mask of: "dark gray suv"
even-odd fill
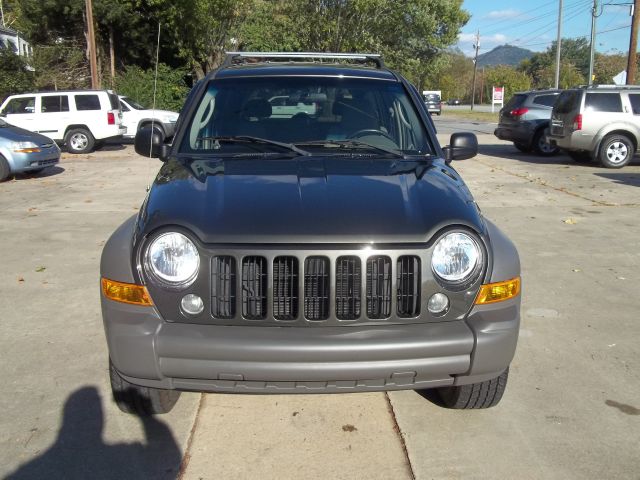
[[[496,405],[503,395],[518,336],[520,312],[520,266],[516,248],[495,225],[484,217],[451,161],[475,156],[478,140],[472,133],[453,133],[449,146],[441,149],[428,113],[417,90],[401,76],[386,68],[378,56],[337,54],[230,53],[224,65],[195,86],[182,109],[175,136],[168,145],[149,128],[140,129],[135,140],[136,151],[164,162],[137,216],[126,221],[105,244],[101,261],[101,305],[109,352],[111,384],[115,400],[122,411],[146,414],[169,412],[181,391],[248,393],[330,393],[435,388],[450,408],[484,408]],[[290,116],[275,115],[269,98],[284,96],[314,107]]]
[[[495,136],[502,140],[512,141],[517,149],[523,152],[533,151],[537,154],[543,156],[555,155],[560,150],[555,146],[550,144],[545,135],[545,131],[549,126],[552,109],[560,94],[560,90],[536,90],[516,93],[499,112],[499,124],[494,132]]]

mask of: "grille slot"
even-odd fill
[[[266,318],[267,308],[267,262],[266,258],[258,256],[250,256],[242,258],[242,281],[241,285],[242,293],[242,315],[245,319],[252,320],[260,320]]]
[[[405,318],[409,318],[418,316],[420,312],[420,288],[421,284],[420,277],[420,259],[416,256],[400,256],[397,261],[397,313],[399,317]]]
[[[367,316],[372,319],[377,319],[388,318],[391,313],[392,278],[391,265],[391,258],[384,256],[368,257],[366,267],[366,302]]]
[[[298,284],[298,273],[299,267],[297,258],[289,256],[279,256],[274,259],[273,266],[273,317],[278,320],[293,320],[297,318],[298,314],[299,289]]]
[[[335,289],[336,313],[337,318],[343,320],[353,320],[360,317],[361,309],[361,263],[359,258],[354,256],[344,256],[338,258],[336,264],[336,285]]]
[[[220,319],[229,319],[235,317],[236,305],[236,263],[235,258],[228,256],[217,256],[212,258],[212,275],[211,312],[213,317]]]
[[[305,259],[304,268],[304,317],[310,320],[326,320],[329,315],[330,283],[330,266],[329,259],[325,257],[309,257]]]

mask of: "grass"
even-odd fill
[[[456,118],[486,122],[491,122],[498,123],[498,113],[497,111],[493,113],[489,112],[482,112],[467,110],[447,110],[445,106],[442,111],[442,116],[445,118]]]

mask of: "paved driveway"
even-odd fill
[[[119,412],[110,401],[105,347],[98,302],[98,263],[102,245],[116,226],[137,210],[160,163],[135,156],[130,146],[77,156],[65,155],[59,167],[37,177],[22,177],[0,185],[0,247],[3,256],[0,271],[0,375],[4,387],[0,397],[0,475],[17,472],[16,478],[370,478],[637,478],[640,467],[640,353],[637,345],[640,334],[638,285],[640,281],[640,163],[615,171],[575,164],[563,156],[546,159],[526,155],[489,135],[480,135],[481,155],[456,164],[486,215],[507,232],[520,248],[524,284],[522,332],[503,403],[491,410],[464,412],[446,410],[415,392],[304,396],[245,396],[184,394],[172,413],[143,421]]]

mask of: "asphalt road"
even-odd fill
[[[98,299],[98,265],[101,247],[114,229],[137,210],[160,163],[135,156],[131,147],[112,147],[90,155],[64,156],[60,165],[38,176],[23,176],[0,185],[0,248],[3,254],[0,272],[0,375],[4,387],[0,395],[0,476],[12,478],[168,478],[201,479],[238,478],[496,479],[638,479],[640,470],[640,323],[638,319],[640,271],[640,162],[617,171],[572,163],[567,157],[540,158],[521,153],[490,135],[480,135],[480,155],[456,164],[486,216],[496,222],[518,245],[523,267],[522,330],[505,397],[499,406],[485,411],[451,411],[412,391],[370,394],[249,396],[185,393],[172,413],[144,420],[120,413],[110,399],[105,345]],[[449,134],[439,127],[441,142],[446,142]]]

